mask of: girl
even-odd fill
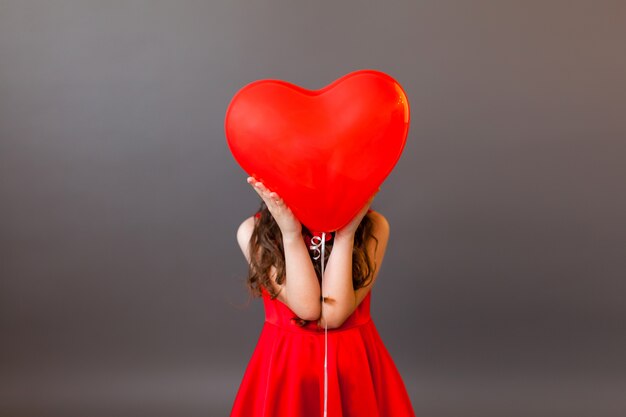
[[[414,417],[414,412],[403,382],[370,317],[370,291],[377,277],[385,252],[389,235],[389,224],[383,215],[369,208],[376,192],[349,224],[326,236],[322,295],[320,283],[321,271],[318,248],[322,236],[314,236],[298,220],[280,197],[251,176],[246,179],[263,200],[259,212],[244,221],[237,230],[237,239],[249,266],[248,285],[253,294],[264,298],[265,322],[256,347],[244,375],[231,412],[231,417],[321,417],[325,408],[329,417]]]

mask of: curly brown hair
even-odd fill
[[[281,231],[267,207],[263,200],[255,218],[255,223],[249,244],[249,253],[256,255],[251,257],[248,270],[247,285],[253,295],[260,298],[263,287],[267,290],[273,300],[279,294],[272,288],[270,275],[272,266],[276,269],[276,283],[280,285],[284,283],[286,270],[284,250]],[[372,232],[374,224],[369,212],[363,217],[355,233],[353,255],[353,267],[352,271],[353,285],[354,290],[369,285],[377,267],[375,259],[371,259],[365,245],[370,237],[376,241],[376,251],[378,247],[378,240]],[[326,265],[332,249],[334,239],[326,240],[325,246],[324,267]],[[321,268],[319,259],[313,261],[313,253],[309,251],[318,279],[321,283]],[[311,236],[309,229],[302,225],[303,235]],[[335,231],[330,234],[334,237]]]

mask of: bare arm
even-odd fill
[[[373,238],[369,239],[366,245],[369,256],[375,263],[374,275],[367,286],[354,290],[352,280],[352,269],[354,241],[354,233],[343,235],[337,234],[323,277],[324,296],[328,297],[324,304],[319,324],[324,327],[324,320],[327,320],[328,328],[339,328],[353,312],[371,289],[378,275],[384,256],[389,236],[389,225],[385,217],[381,213],[373,212],[371,217],[374,222],[373,233],[378,240],[378,246],[376,250],[376,242]]]
[[[303,238],[299,236],[283,236],[283,242],[285,254],[286,276],[282,285],[276,284],[276,276],[274,267],[271,278],[274,289],[279,292],[278,299],[284,303],[299,317],[305,320],[319,320],[321,307],[320,302],[320,286],[313,265],[309,256]],[[237,240],[246,260],[250,263],[249,243],[254,227],[254,218],[252,215],[240,225],[237,232]]]
[[[283,242],[285,255],[286,271],[286,277],[283,285],[284,299],[289,308],[301,318],[307,320],[319,320],[321,311],[321,292],[320,285],[302,235],[283,235]]]
[[[276,283],[276,270],[272,268],[270,279],[275,290],[279,292],[278,299],[288,306],[297,316],[305,320],[317,320],[320,316],[321,306],[320,299],[321,294],[318,280],[301,232],[301,224],[286,205],[281,197],[265,188],[263,184],[255,181],[253,177],[249,177],[248,181],[266,203],[272,215],[278,224],[282,234],[285,259],[285,279],[282,285]],[[252,216],[241,224],[237,233],[238,242],[248,261],[250,264],[249,243],[254,228],[254,217]]]

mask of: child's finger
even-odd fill
[[[284,204],[284,200],[275,192],[273,192],[266,187],[261,181],[257,181],[254,177],[250,176],[247,179],[247,181],[254,189],[257,193],[265,202],[268,208],[276,206],[277,207],[282,207]]]
[[[262,196],[262,192],[254,183],[250,183],[250,184],[255,192],[261,196]]]
[[[259,185],[262,185],[262,182],[257,180],[255,177],[251,176],[250,176],[246,179],[249,184],[256,188],[259,188]]]
[[[255,188],[258,181],[253,177],[251,176],[247,178],[247,182]]]
[[[254,188],[257,193],[262,196],[266,196],[270,193],[269,192],[265,186],[260,182],[256,181],[252,181],[251,184]]]
[[[259,187],[253,186],[254,191],[264,200],[266,204],[272,204],[272,201],[269,196],[267,192],[260,189]]]
[[[258,185],[258,181],[257,181],[252,177],[248,177],[247,180],[248,184],[252,186],[255,190],[259,189]]]

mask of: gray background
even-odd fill
[[[320,88],[349,72],[366,67],[387,72],[403,85],[411,103],[412,125],[404,153],[372,205],[391,222],[391,238],[383,269],[372,296],[372,316],[406,383],[418,416],[626,416],[626,279],[626,196],[623,189],[626,172],[626,3],[622,1],[224,1],[0,0],[0,416],[226,416],[263,324],[262,302],[248,299],[244,284],[246,265],[234,238],[237,225],[256,210],[260,201],[229,152],[222,129],[226,107],[237,90],[251,81],[266,78],[283,79],[311,89]]]

